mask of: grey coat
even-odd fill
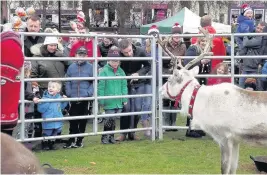
[[[238,53],[242,56],[246,56],[250,55],[252,56],[259,55],[261,54],[262,42],[262,36],[257,36],[250,38],[246,36],[243,39],[243,49]],[[243,70],[246,71],[253,71],[253,72],[258,70],[259,63],[260,64],[262,64],[263,60],[264,59],[258,59],[254,58],[252,59],[243,59]]]

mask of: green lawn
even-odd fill
[[[220,174],[220,153],[218,145],[208,136],[199,139],[187,138],[184,130],[180,130],[177,132],[169,132],[164,134],[164,141],[157,141],[153,142],[143,137],[143,133],[137,133],[143,139],[139,141],[126,141],[120,144],[108,145],[104,145],[100,144],[100,136],[92,136],[84,138],[84,147],[76,149],[59,149],[55,151],[40,152],[36,152],[42,163],[48,162],[55,167],[63,170],[69,174],[125,174],[154,174],[158,173],[163,174]],[[267,151],[266,148],[259,148],[241,145],[239,166],[238,173],[247,174],[256,174],[257,172],[253,162],[249,157],[249,155],[257,156],[258,155],[267,155]],[[64,133],[67,133],[68,124],[66,122],[64,129]],[[91,130],[92,124],[89,122],[87,131]],[[117,119],[117,126],[119,126],[119,122]],[[62,144],[57,146],[61,148]],[[100,124],[100,130],[102,127]]]

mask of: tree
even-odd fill
[[[192,2],[190,1],[180,1],[180,4],[181,8],[188,7],[186,8],[191,9]],[[175,2],[175,1],[174,0],[174,2]]]
[[[126,31],[125,24],[126,20],[128,20],[129,19],[131,14],[130,11],[132,8],[132,6],[134,2],[132,1],[117,1],[115,6],[115,9],[117,9],[118,21],[119,25],[118,32],[121,34],[127,34],[127,29]]]
[[[205,6],[205,1],[198,1],[199,7],[199,16],[201,17],[205,15],[205,8],[204,4]]]
[[[43,1],[42,3],[43,11],[42,24],[41,25],[43,29],[45,29],[46,21],[46,14],[47,14],[46,10],[48,5],[47,1]]]
[[[86,19],[85,26],[89,28],[90,28],[90,19],[89,15],[90,1],[82,1],[82,10],[85,16],[85,21]]]

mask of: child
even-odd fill
[[[238,24],[238,26],[236,32],[237,33],[253,33],[255,29],[254,24],[255,20],[253,18],[253,10],[247,5],[249,4],[244,4],[240,7],[242,8],[241,11],[242,11],[241,15],[239,15],[237,20]],[[236,41],[238,45],[240,51],[243,47],[243,43],[242,45],[243,40],[243,36],[239,37],[236,37]]]
[[[248,90],[255,91],[257,86],[256,83],[257,85],[256,80],[255,78],[247,78],[245,82],[245,89]]]
[[[114,80],[110,79],[112,80],[100,80],[98,84],[98,96],[128,95],[127,84],[127,80],[125,79],[120,79]],[[106,114],[110,114],[119,113],[122,111],[123,105],[127,105],[127,98],[120,98],[116,99],[111,99],[99,100],[99,104],[104,108]],[[120,68],[120,61],[116,60],[109,60],[108,62],[100,72],[99,76],[105,77],[112,76],[126,76],[124,71]],[[108,117],[104,122],[104,131],[111,131],[115,130],[115,118],[117,117]],[[102,135],[101,142],[104,144],[115,143],[114,134],[109,134],[105,135]],[[119,50],[117,47],[113,46],[109,51],[107,57],[120,57]]]
[[[91,97],[93,94],[94,90],[92,81],[84,80],[80,80],[82,81],[67,81],[65,85],[66,95],[69,97]],[[93,66],[89,63],[87,61],[81,60],[77,60],[79,61],[75,61],[68,67],[66,75],[68,77],[93,77]],[[89,102],[87,101],[74,101],[70,103],[70,108],[69,112],[70,116],[81,116],[88,115],[90,110],[89,109]],[[73,134],[84,133],[86,129],[87,119],[79,119],[77,120],[72,120],[68,121],[70,122],[69,134]],[[63,148],[74,148],[83,147],[83,142],[82,144],[83,137],[78,137],[76,141],[76,138],[70,138],[69,140]],[[77,49],[75,57],[82,58],[88,57],[88,53],[87,49],[83,46],[81,46],[81,47]]]
[[[68,102],[42,102],[38,104],[37,109],[42,115],[43,120],[44,119],[51,118],[61,118],[63,117],[62,110],[67,106]],[[45,136],[55,136],[62,131],[63,122],[61,121],[53,121],[51,122],[43,122],[42,125],[43,130],[42,131],[42,135]],[[58,99],[62,98],[60,94],[61,88],[62,86],[60,82],[52,82],[52,81],[48,83],[48,90],[46,90],[43,94],[42,100],[43,99]],[[54,149],[54,141],[49,140],[43,142],[43,149],[45,150]],[[63,95],[63,98],[67,98],[65,97],[67,96]]]
[[[211,74],[224,75],[228,75],[229,73],[229,68],[227,64],[223,63],[219,63],[212,72]],[[231,83],[231,78],[217,77],[213,77],[215,78],[208,78],[208,85],[214,85],[222,83]]]

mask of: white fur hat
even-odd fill
[[[44,45],[54,44],[58,44],[58,38],[57,37],[47,36],[44,41]]]

